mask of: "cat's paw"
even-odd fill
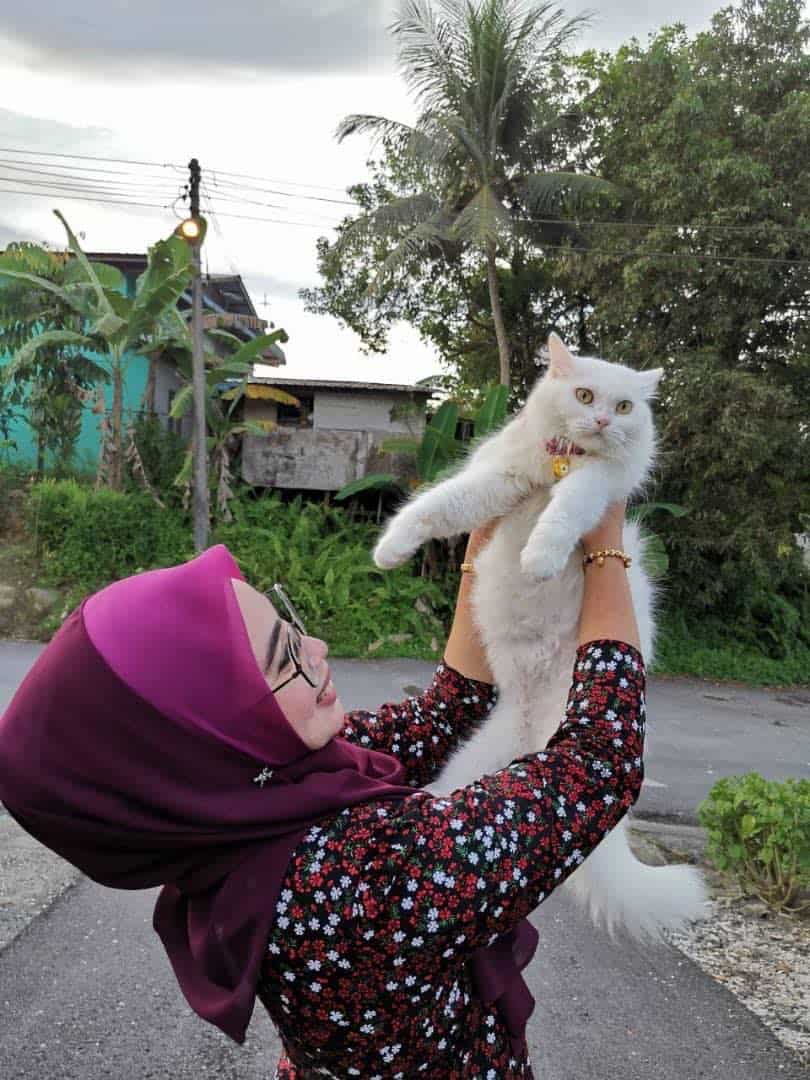
[[[424,538],[410,529],[399,528],[387,531],[381,538],[374,549],[372,557],[376,566],[382,569],[392,569],[405,563],[424,542]]]
[[[523,573],[539,581],[547,580],[558,576],[564,569],[571,555],[572,547],[570,541],[556,541],[550,538],[538,538],[527,543],[521,554],[520,561]]]

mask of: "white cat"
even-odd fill
[[[467,532],[495,516],[505,516],[476,560],[471,604],[501,696],[486,724],[451,758],[431,790],[446,793],[506,766],[516,758],[543,749],[562,721],[572,676],[584,582],[580,537],[600,522],[608,505],[639,491],[652,469],[657,444],[648,400],[655,394],[662,369],[638,372],[623,365],[571,354],[556,334],[550,334],[548,371],[534,386],[523,408],[500,430],[479,444],[456,473],[412,497],[392,518],[374,550],[374,562],[384,569],[402,564],[430,537],[448,537]],[[637,860],[628,845],[626,816],[562,885],[612,938],[620,925],[638,940],[661,938],[661,931],[702,916],[707,894],[699,871],[686,865],[653,868]],[[643,656],[648,667],[653,655],[655,593],[642,565],[643,542],[636,524],[626,521],[622,546],[633,559],[628,575]],[[568,472],[555,478],[548,442],[567,440],[580,450],[570,455]]]

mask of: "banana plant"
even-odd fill
[[[649,576],[653,579],[660,579],[665,575],[669,565],[669,561],[665,546],[661,537],[654,533],[647,533],[643,557],[644,567]],[[688,508],[681,505],[662,502],[647,502],[634,507],[628,511],[626,516],[628,520],[634,520],[640,524],[657,511],[662,510],[676,517],[686,516],[689,512]]]
[[[147,268],[137,281],[134,297],[126,295],[126,279],[117,268],[89,261],[63,215],[56,209],[55,214],[64,227],[73,257],[67,266],[64,281],[58,285],[38,275],[19,271],[0,262],[0,275],[52,295],[79,316],[80,329],[45,330],[31,338],[13,357],[3,376],[10,379],[42,349],[71,346],[94,353],[111,376],[113,387],[112,411],[109,443],[100,448],[100,474],[113,489],[121,490],[123,474],[123,389],[125,373],[131,359],[155,332],[165,312],[174,308],[192,278],[191,252],[187,242],[173,235],[149,248]]]
[[[267,434],[276,428],[276,422],[268,420],[255,421],[235,419],[234,414],[238,404],[242,399],[255,362],[272,344],[288,342],[287,332],[281,329],[268,334],[264,334],[244,343],[235,335],[223,330],[208,330],[205,335],[227,342],[234,350],[225,360],[206,372],[205,405],[210,476],[216,485],[215,506],[218,514],[228,523],[233,519],[228,503],[233,495],[230,465],[242,436],[247,433],[261,435]],[[178,357],[178,369],[186,382],[173,401],[170,416],[176,419],[183,417],[191,409],[193,395],[190,340]],[[188,504],[191,486],[193,447],[186,452],[183,464],[174,482],[184,493],[184,506]],[[275,387],[267,386],[262,388],[266,397],[280,403],[298,406],[301,402],[294,395]],[[205,358],[220,360],[216,353],[208,351]],[[182,343],[182,337],[177,337],[174,344]]]

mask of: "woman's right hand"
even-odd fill
[[[582,536],[582,543],[586,551],[596,550],[611,547],[621,548],[623,543],[623,530],[627,501],[624,499],[609,505],[602,519],[594,528]]]

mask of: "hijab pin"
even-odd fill
[[[253,783],[258,782],[263,789],[264,783],[272,778],[274,772],[266,767],[253,779]]]

